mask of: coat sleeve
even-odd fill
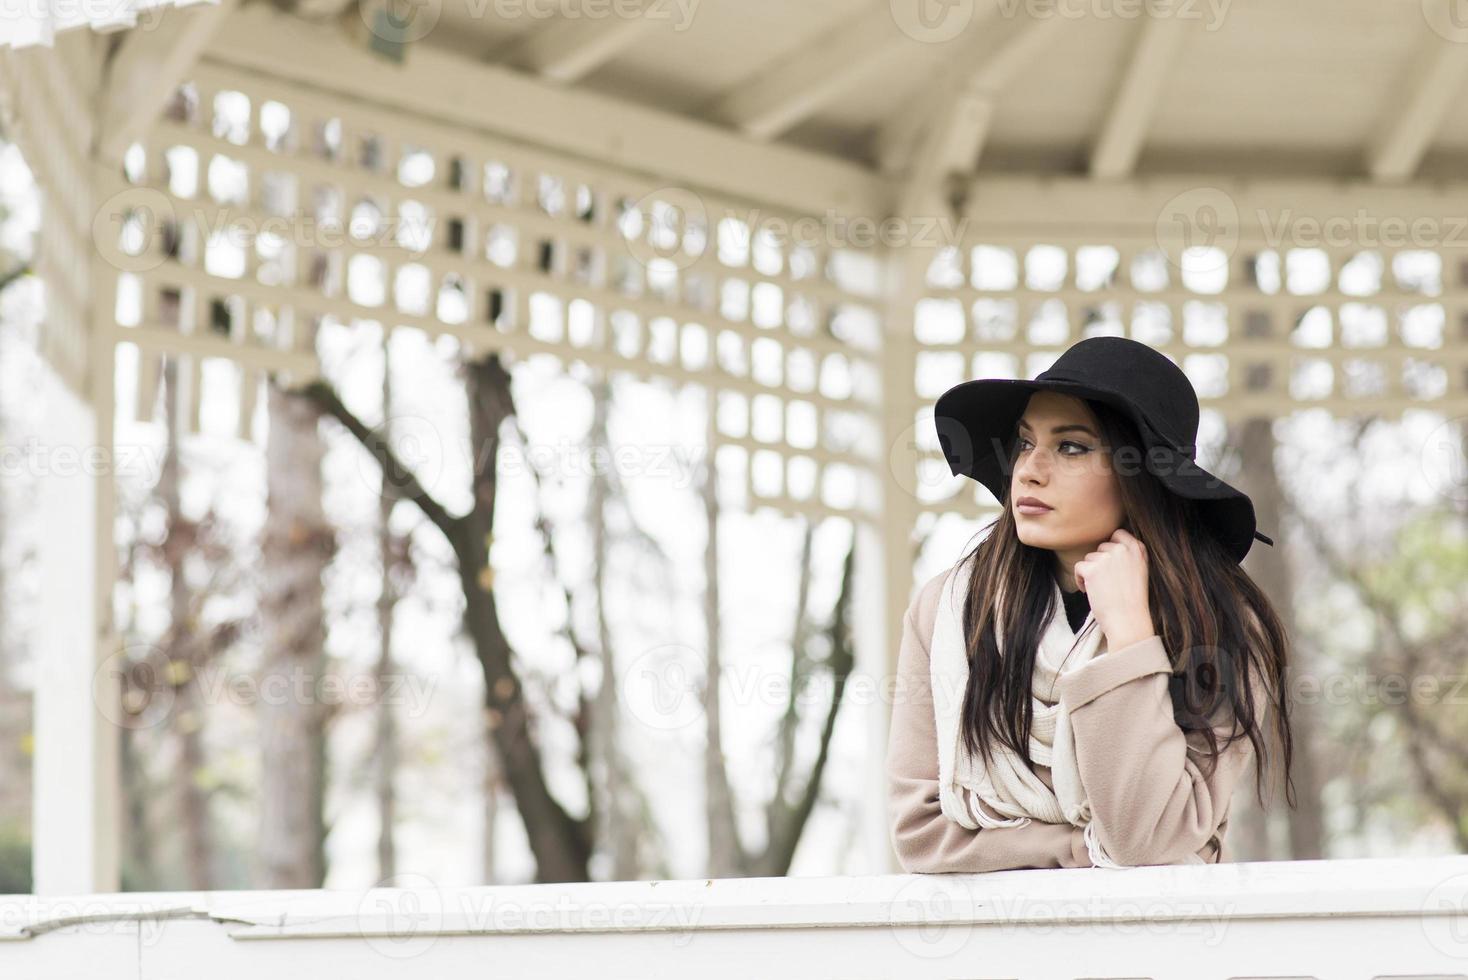
[[[1212,776],[1204,778],[1207,743],[1202,732],[1185,733],[1175,720],[1169,686],[1173,668],[1160,636],[1154,635],[1098,657],[1061,677],[1057,691],[1070,710],[1080,779],[1091,804],[1094,832],[1107,854],[1118,863],[1131,866],[1181,863],[1204,847],[1226,822],[1230,798],[1253,756],[1252,744],[1245,736],[1222,748]],[[1262,720],[1268,705],[1261,685],[1254,679],[1253,699]],[[1222,747],[1233,729],[1228,724],[1213,729]]]
[[[1092,867],[1080,828],[1034,820],[1025,826],[970,829],[943,815],[939,799],[936,724],[931,695],[928,642],[935,614],[941,575],[924,586],[903,617],[886,761],[890,839],[902,870],[921,873],[978,872],[1026,868]]]

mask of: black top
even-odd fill
[[[1090,609],[1088,595],[1082,590],[1068,591],[1062,588],[1061,592],[1066,614],[1072,633],[1077,633],[1088,614]]]

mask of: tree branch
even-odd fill
[[[323,413],[334,418],[348,430],[368,452],[372,454],[387,475],[389,482],[398,487],[403,498],[412,501],[443,534],[457,551],[465,530],[464,519],[452,515],[425,489],[411,470],[397,456],[392,448],[377,430],[368,429],[343,403],[332,386],[323,380],[317,379],[294,392],[315,403]]]
[[[32,269],[31,263],[27,262],[3,274],[0,274],[0,294],[6,290],[13,284],[22,278],[31,273]]]
[[[854,667],[854,655],[850,633],[849,618],[853,587],[856,538],[853,533],[853,539],[843,564],[841,586],[826,633],[829,640],[828,666],[833,678],[833,694],[823,723],[817,756],[813,763],[800,800],[792,807],[785,808],[785,818],[778,834],[772,834],[767,855],[767,873],[786,875],[793,860],[795,849],[819,798],[824,770],[828,761],[836,721],[844,696],[844,688]],[[785,807],[778,799],[774,805]]]

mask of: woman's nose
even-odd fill
[[[1032,478],[1042,480],[1047,476],[1051,462],[1048,451],[1040,447],[1034,447],[1021,456],[1017,474],[1020,479],[1025,480]]]

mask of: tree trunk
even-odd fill
[[[502,768],[493,739],[487,708],[483,715],[484,720],[483,745],[485,766],[483,783],[485,819],[483,837],[483,884],[494,884],[498,882],[497,849],[497,825],[500,807],[499,798],[503,776]]]
[[[318,413],[312,404],[269,387],[268,505],[263,547],[262,619],[265,629],[265,647],[260,686],[261,804],[258,873],[260,888],[320,888],[324,882],[325,708],[315,692],[325,668],[322,574],[334,549],[334,539],[321,508],[323,447],[317,431]]]
[[[612,493],[612,479],[600,466],[593,470],[589,507],[589,517],[595,557],[594,582],[596,594],[598,649],[602,667],[601,680],[590,715],[590,745],[593,777],[592,782],[600,802],[594,809],[599,818],[598,837],[612,854],[611,881],[637,880],[641,871],[640,793],[621,751],[617,688],[618,679],[606,599],[607,577],[611,558],[606,512]],[[594,459],[612,459],[607,427],[611,401],[610,387],[604,376],[593,382],[594,416],[590,435]]]
[[[702,692],[706,731],[705,759],[706,816],[708,844],[708,875],[718,878],[745,874],[747,861],[738,833],[734,802],[728,780],[722,744],[721,711],[722,662],[718,548],[719,509],[717,493],[717,471],[712,451],[715,442],[710,437],[703,470],[702,492],[706,518],[705,581],[706,667]],[[710,392],[708,413],[712,429],[715,408]]]
[[[396,848],[395,841],[396,799],[394,781],[398,760],[398,742],[393,704],[382,695],[390,689],[393,670],[392,637],[396,596],[393,583],[394,543],[390,520],[396,499],[388,475],[384,470],[379,505],[379,528],[380,590],[377,606],[379,637],[379,653],[375,671],[377,686],[375,749],[375,786],[379,823],[377,850],[379,881],[387,881],[396,875]],[[385,334],[383,345],[383,369],[382,400],[384,425],[392,418],[392,399],[390,345]]]
[[[179,778],[175,779],[178,827],[183,849],[182,859],[190,890],[209,890],[212,885],[208,798],[199,780],[207,765],[203,743],[204,711],[196,678],[204,657],[203,643],[193,619],[190,587],[185,575],[185,563],[196,542],[195,525],[183,516],[180,494],[180,443],[183,433],[180,412],[178,357],[167,357],[164,363],[166,446],[156,492],[165,509],[167,526],[161,553],[170,573],[170,627],[165,640],[168,663],[177,673],[172,728],[177,741]]]
[[[492,538],[501,424],[514,414],[509,375],[495,353],[466,365],[471,441],[475,463],[473,509],[464,519],[455,547],[461,584],[466,600],[465,619],[485,676],[485,694],[491,737],[501,759],[537,861],[537,882],[587,881],[591,844],[589,828],[566,812],[549,791],[522,686],[511,665],[511,649],[499,621],[488,554]]]
[[[1272,600],[1291,638],[1299,636],[1295,625],[1293,585],[1286,559],[1282,522],[1285,506],[1274,462],[1275,443],[1271,419],[1257,418],[1245,421],[1239,442],[1241,454],[1241,488],[1251,495],[1259,528],[1278,542],[1276,548],[1257,542],[1244,562],[1251,577]],[[1321,727],[1315,704],[1302,701],[1291,704],[1294,757],[1292,775],[1297,795],[1297,807],[1287,808],[1282,767],[1272,766],[1274,792],[1265,794],[1271,806],[1285,805],[1291,860],[1321,859],[1325,850],[1325,824],[1317,759],[1317,737]],[[1292,642],[1291,680],[1313,670],[1314,666],[1306,660],[1306,646]]]

